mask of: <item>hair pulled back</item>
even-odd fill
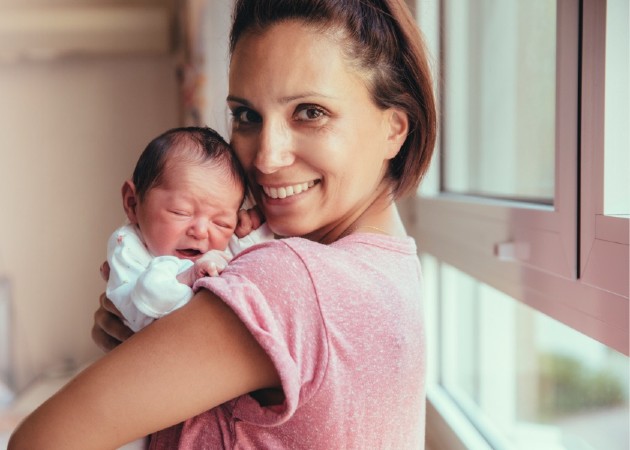
[[[297,20],[322,31],[341,32],[341,44],[348,62],[364,75],[373,101],[379,108],[395,107],[407,112],[410,128],[408,135],[397,156],[390,161],[387,176],[392,186],[394,200],[415,190],[429,166],[436,140],[437,118],[431,73],[423,40],[412,16],[403,0],[235,0],[230,38],[230,53],[233,53],[240,38],[246,33],[263,31],[277,23],[290,20]]]

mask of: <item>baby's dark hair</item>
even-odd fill
[[[233,177],[234,181],[242,186],[244,194],[247,189],[245,173],[229,144],[215,131],[207,127],[180,127],[168,130],[151,141],[144,150],[137,163],[133,173],[133,180],[138,198],[141,202],[149,190],[160,185],[163,181],[163,176],[169,162],[174,158],[178,161],[194,164],[200,164],[211,161],[218,167],[223,167]]]

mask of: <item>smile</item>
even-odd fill
[[[272,187],[262,186],[264,193],[268,196],[274,199],[281,199],[293,196],[301,193],[306,191],[310,188],[315,185],[315,181],[311,180],[312,181],[281,187]]]

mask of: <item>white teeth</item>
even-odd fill
[[[288,186],[282,187],[269,187],[263,186],[263,190],[267,196],[276,199],[278,198],[283,199],[294,195],[299,194],[307,190],[315,185],[315,181],[311,179],[311,181]]]

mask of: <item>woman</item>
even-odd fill
[[[10,448],[113,448],[138,437],[166,428],[152,437],[151,448],[420,448],[424,438],[424,351],[420,275],[415,243],[406,234],[393,200],[414,190],[429,164],[435,137],[435,115],[429,70],[418,31],[402,0],[237,0],[231,36],[231,54],[228,104],[233,115],[232,144],[250,179],[254,195],[272,231],[288,238],[261,245],[236,257],[220,277],[199,281],[199,291],[188,305],[134,335],[86,370],[24,422],[12,439]],[[103,347],[114,346],[126,333],[106,299],[98,313],[93,337]]]

